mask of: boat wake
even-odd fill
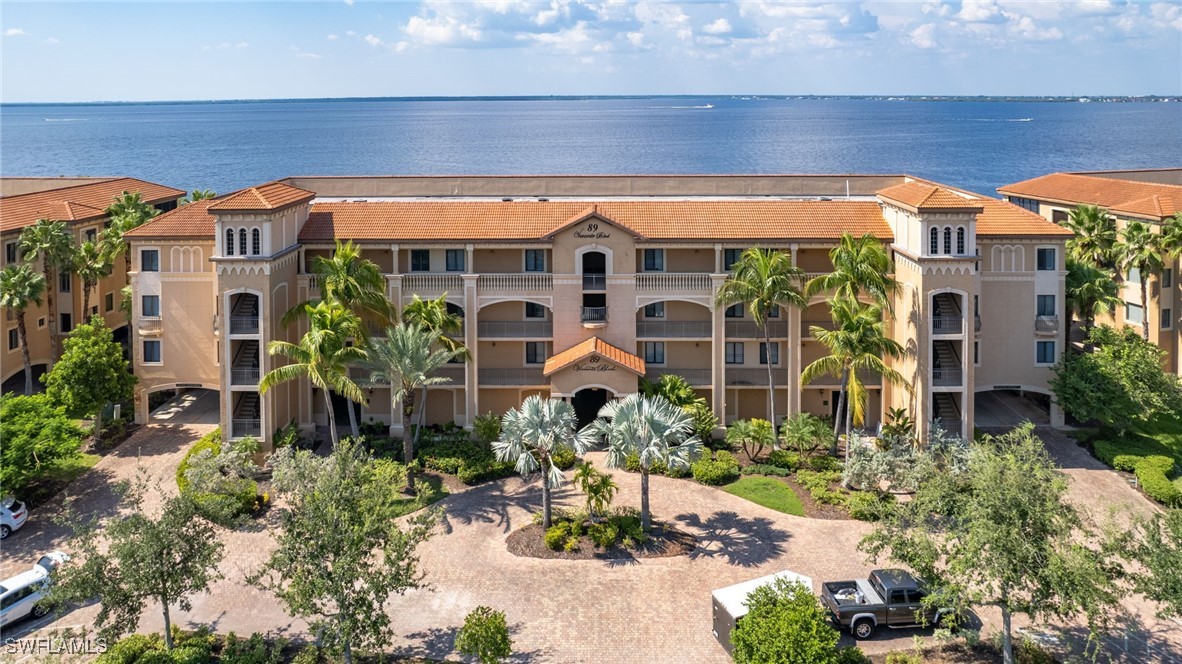
[[[44,122],[70,122],[85,121],[87,118],[44,118]]]

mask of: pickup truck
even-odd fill
[[[927,593],[922,583],[903,570],[895,569],[872,570],[867,580],[836,581],[822,584],[821,601],[833,622],[841,628],[849,628],[852,635],[857,639],[869,639],[878,627],[903,628],[938,624],[944,615],[949,614],[951,610],[935,609],[923,605],[922,601]]]

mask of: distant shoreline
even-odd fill
[[[485,101],[570,101],[668,99],[768,101],[785,100],[848,100],[926,102],[994,102],[1077,103],[1081,102],[1118,103],[1182,102],[1182,95],[1149,95],[1135,96],[1113,95],[1031,96],[1009,95],[766,95],[759,94],[737,95],[544,95],[522,96],[416,96],[394,97],[345,97],[201,100],[38,102],[1,102],[0,108],[17,107],[103,106],[141,106],[273,103],[340,102],[442,102]]]

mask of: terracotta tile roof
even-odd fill
[[[916,210],[969,210],[981,208],[981,199],[958,194],[949,189],[922,182],[912,181],[886,188],[878,191],[878,196]]]
[[[545,239],[551,239],[556,235],[564,231],[586,222],[591,219],[602,219],[630,233],[637,238],[644,238],[641,234],[614,219],[607,217],[604,212],[600,212],[598,204],[593,204],[544,235]]]
[[[179,207],[156,217],[144,225],[125,233],[125,237],[135,240],[165,238],[192,238],[212,240],[215,232],[216,217],[208,211],[210,207],[221,200],[216,198],[196,201]]]
[[[856,235],[870,233],[887,242],[894,238],[876,201],[692,200],[597,201],[595,212],[644,238],[660,240],[837,240],[844,231]],[[450,240],[538,241],[588,211],[588,201],[431,201],[326,202],[313,204],[309,219],[300,232],[300,242],[326,242],[334,239],[431,241]]]
[[[267,211],[276,210],[302,202],[311,201],[316,193],[279,182],[273,182],[239,191],[220,200],[209,209],[216,211]]]
[[[623,350],[604,341],[598,337],[592,337],[546,359],[542,375],[547,377],[565,368],[585,359],[595,356],[600,356],[639,375],[645,375],[645,363],[643,359],[634,354]]]
[[[1111,206],[1110,211],[1161,220],[1172,216],[1182,210],[1175,201],[1182,201],[1182,192],[1176,198],[1172,196],[1155,194],[1146,198]]]
[[[979,237],[997,236],[1004,237],[1070,237],[1074,234],[1069,230],[1039,215],[1007,202],[994,199],[981,198],[980,202],[984,209],[976,218],[976,232]]]
[[[156,204],[180,198],[186,193],[181,190],[133,178],[114,178],[108,180],[0,198],[0,232],[16,230],[32,225],[39,219],[44,218],[66,221],[98,220],[106,216],[105,210],[124,192],[140,193],[145,201]]]
[[[1128,180],[1070,173],[1055,173],[1000,187],[998,191],[1004,195],[1014,196],[1070,205],[1085,204],[1096,205],[1116,211],[1136,203],[1139,211],[1148,210],[1141,202],[1156,196],[1182,202],[1182,186]]]

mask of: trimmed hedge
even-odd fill
[[[846,507],[851,517],[858,520],[867,521],[879,521],[895,503],[895,496],[891,494],[880,494],[873,492],[859,491],[850,493],[846,499]]]
[[[795,471],[801,467],[801,456],[796,452],[782,449],[772,451],[767,458],[767,464],[776,467],[789,471]]]
[[[431,441],[421,446],[417,458],[426,468],[455,476],[463,483],[470,485],[489,480],[500,479],[512,475],[516,472],[513,463],[496,461],[494,454],[477,443],[465,438],[453,438],[443,440]]]
[[[694,479],[704,485],[716,486],[730,483],[739,479],[739,465],[732,453],[725,451],[717,451],[714,459],[704,457],[691,465],[691,469]]]
[[[198,440],[182,459],[176,471],[176,482],[181,493],[189,495],[199,513],[209,520],[222,525],[228,525],[228,519],[251,513],[255,509],[258,496],[258,485],[255,481],[244,482],[241,492],[229,495],[209,492],[197,492],[192,490],[186,474],[192,458],[206,449],[213,455],[221,454],[221,438],[220,429],[215,429]]]
[[[199,439],[185,455],[179,464],[176,473],[176,481],[179,489],[182,493],[189,490],[189,481],[186,475],[192,457],[205,450],[210,450],[215,456],[221,452],[221,438],[220,429],[215,429]]]
[[[1097,441],[1093,443],[1094,455],[1106,464],[1116,469],[1134,474],[1142,490],[1153,499],[1167,506],[1174,507],[1182,506],[1182,491],[1168,478],[1174,469],[1175,463],[1173,458],[1155,453],[1161,451],[1159,445],[1149,444],[1138,440],[1134,440],[1123,444],[1118,444],[1107,441]]]

